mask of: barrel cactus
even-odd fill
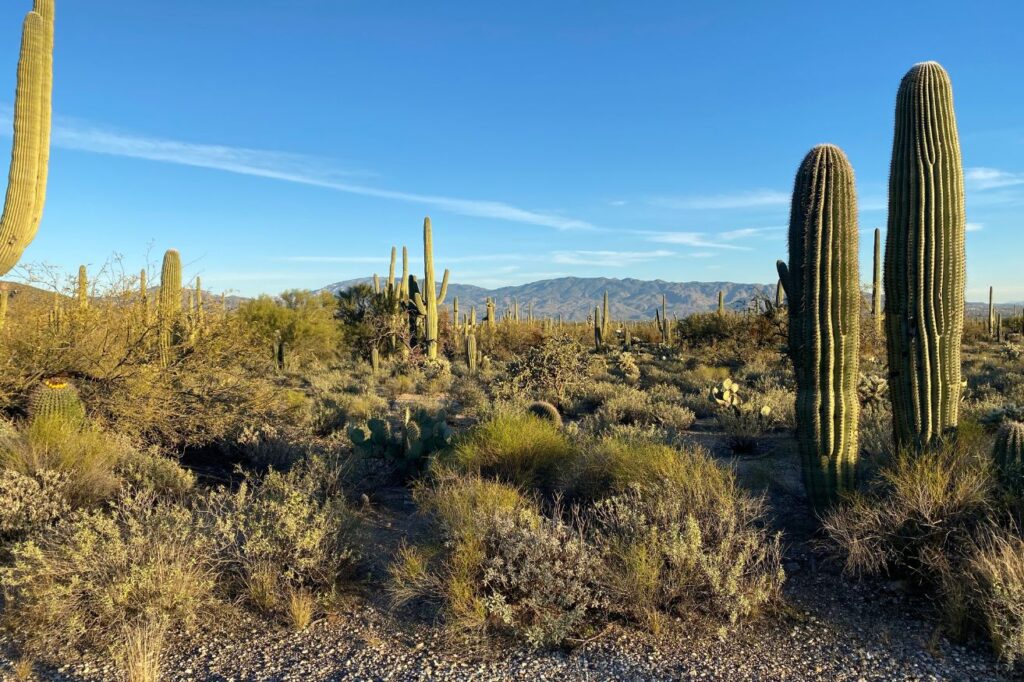
[[[43,381],[35,390],[30,398],[29,407],[30,422],[34,424],[50,420],[73,426],[81,426],[85,420],[85,409],[78,392],[74,385],[69,380],[62,378],[51,378]]]
[[[545,401],[534,401],[528,405],[527,410],[530,414],[549,421],[559,428],[562,426],[562,418],[556,406],[549,402]]]
[[[999,428],[993,450],[993,458],[998,470],[1003,478],[1020,482],[1022,474],[1024,474],[1024,423],[1013,421],[1006,421]]]
[[[897,96],[894,139],[889,182],[889,207],[884,269],[885,321],[895,441],[898,446],[924,448],[958,425],[961,389],[961,346],[964,318],[965,258],[965,218],[963,172],[950,78],[940,64],[929,62],[915,65],[904,77]]]
[[[832,145],[818,145],[807,154],[798,171],[794,186],[789,232],[789,264],[778,262],[778,269],[789,304],[789,352],[794,368],[797,386],[796,413],[797,437],[807,495],[817,509],[828,505],[841,493],[855,486],[858,450],[860,303],[858,260],[858,225],[853,170],[842,150]]]

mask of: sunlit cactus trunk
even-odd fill
[[[988,332],[991,337],[994,333],[995,327],[995,316],[996,318],[994,303],[994,287],[990,286],[989,289],[988,322]]]
[[[36,234],[43,214],[47,183],[52,110],[54,5],[53,0],[36,0],[33,10],[27,14],[23,26],[14,108],[14,133],[8,187],[0,224],[0,276],[12,269]]]
[[[778,268],[789,303],[789,349],[797,381],[797,433],[805,485],[811,503],[819,509],[834,501],[839,493],[853,489],[856,481],[859,404],[858,397],[860,301],[858,262],[858,230],[853,170],[841,149],[831,145],[820,145],[810,151],[799,168],[794,186],[789,233],[789,265],[779,261]]]
[[[449,278],[449,271],[445,269],[439,294],[435,286],[431,222],[428,216],[424,221],[424,253],[425,269],[424,292],[415,294],[414,303],[417,310],[424,319],[424,339],[428,358],[436,359],[438,352],[438,310],[446,298]]]
[[[87,270],[85,265],[81,265],[78,271],[76,287],[76,293],[77,303],[79,310],[85,310],[89,306],[88,285],[88,279]]]
[[[717,315],[723,316],[725,312],[724,301],[724,293],[721,289],[718,292]]]
[[[965,220],[963,174],[950,78],[939,64],[931,62],[916,65],[905,75],[898,92],[889,187],[889,208],[885,258],[885,320],[895,441],[898,446],[926,447],[958,424],[961,389],[961,347],[964,319],[965,259]]]
[[[162,264],[158,306],[159,338],[159,347],[161,364],[166,367],[170,362],[171,350],[178,340],[181,313],[182,309],[182,269],[179,251],[171,249],[165,253]]]

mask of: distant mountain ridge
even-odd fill
[[[655,309],[660,309],[663,293],[669,316],[682,317],[697,312],[716,310],[719,290],[723,291],[727,310],[744,310],[756,296],[775,296],[775,285],[722,282],[669,282],[661,280],[648,281],[630,278],[623,279],[596,277],[590,278],[564,277],[489,290],[478,286],[450,283],[445,305],[450,308],[455,296],[459,297],[460,313],[476,305],[478,320],[484,316],[486,297],[494,297],[499,313],[512,306],[514,300],[518,300],[521,318],[526,319],[531,302],[535,317],[556,317],[561,314],[565,320],[585,320],[602,301],[604,292],[608,291],[611,316],[618,320],[636,320],[653,318]],[[321,289],[334,293],[361,283],[370,283],[372,278],[360,278],[333,283]]]

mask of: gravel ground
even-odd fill
[[[535,652],[521,647],[499,646],[481,654],[444,641],[441,630],[423,614],[391,613],[377,589],[348,597],[327,616],[298,634],[248,614],[234,611],[217,621],[218,625],[173,645],[164,663],[167,681],[477,680],[719,680],[723,681],[824,680],[828,682],[882,680],[969,680],[973,682],[1019,679],[1001,667],[982,642],[965,646],[948,641],[935,626],[938,621],[921,599],[907,594],[899,584],[882,581],[857,582],[843,577],[834,566],[823,564],[808,548],[813,527],[808,521],[793,455],[784,442],[763,456],[738,463],[740,477],[756,487],[764,485],[773,507],[775,522],[786,531],[786,604],[780,612],[721,636],[681,622],[671,623],[660,639],[616,625],[571,652]],[[406,491],[396,490],[374,499],[374,512],[382,532],[377,555],[385,558],[401,536],[417,532]],[[87,659],[56,669],[40,671],[38,679],[87,682],[116,679],[111,661]],[[0,653],[0,673],[11,668]]]

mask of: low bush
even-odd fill
[[[21,649],[51,661],[59,660],[63,652],[85,645],[107,651],[119,644],[123,631],[152,621],[187,628],[195,624],[200,612],[212,603],[215,585],[214,558],[209,541],[197,528],[194,517],[183,507],[155,501],[149,496],[128,496],[117,499],[109,511],[82,511],[48,531],[11,548],[12,561],[0,570],[6,603],[2,620]]]
[[[460,472],[478,474],[520,486],[549,488],[561,470],[570,464],[577,454],[576,446],[550,421],[524,412],[513,412],[497,416],[472,428],[456,438],[449,452],[442,453],[439,460],[440,467],[451,467]]]

